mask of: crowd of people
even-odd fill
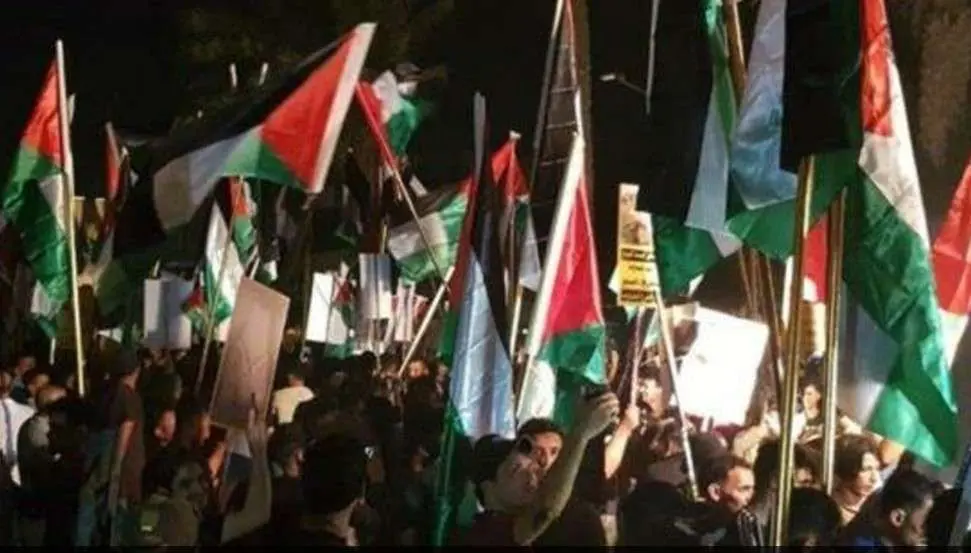
[[[141,546],[262,545],[423,545],[432,543],[439,517],[437,481],[444,462],[439,455],[448,399],[448,368],[435,360],[416,360],[401,368],[395,356],[305,360],[283,352],[266,418],[254,404],[247,429],[228,429],[212,423],[204,394],[193,394],[197,353],[118,349],[92,358],[89,365],[90,390],[80,399],[73,378],[25,353],[0,375],[2,485],[0,489],[0,544],[29,546],[116,545]],[[612,351],[607,366],[609,389],[580,398],[570,429],[545,418],[523,421],[514,440],[490,434],[467,444],[468,496],[447,531],[445,543],[468,545],[762,545],[775,507],[780,420],[770,401],[742,428],[719,427],[690,416],[687,421],[695,481],[689,479],[680,422],[661,368],[654,360],[639,364],[634,395],[619,352]],[[823,387],[809,364],[802,384],[788,539],[792,545],[947,545],[961,494],[917,472],[907,455],[888,461],[876,438],[843,419],[836,451],[833,493],[823,492],[820,456]]]

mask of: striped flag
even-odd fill
[[[416,223],[409,211],[400,205],[391,210],[390,217],[393,225],[388,232],[387,248],[389,253],[396,261],[403,278],[411,282],[417,282],[436,277],[435,265],[444,270],[455,264],[463,224],[469,203],[470,181],[466,180],[460,183],[436,189],[413,201],[420,220]],[[427,237],[431,251],[426,246],[419,229],[419,225]]]
[[[119,220],[125,240],[116,244],[116,253],[125,254],[164,240],[165,236],[189,223],[220,179],[229,176],[264,180],[314,193],[322,191],[350,101],[375,29],[375,24],[365,23],[359,25],[331,46],[315,53],[288,74],[281,77],[278,85],[261,87],[239,105],[189,124],[164,139],[146,145],[132,153],[133,157],[146,160],[137,171],[141,181],[132,190]]]
[[[56,336],[56,318],[70,300],[71,292],[69,250],[67,231],[64,177],[64,164],[68,154],[62,150],[61,126],[58,89],[64,76],[58,74],[56,63],[52,63],[45,77],[40,94],[25,129],[6,184],[0,197],[4,219],[18,232],[22,251],[37,281],[37,304],[44,310],[36,314],[41,325],[49,336]]]
[[[948,365],[952,365],[959,345],[966,328],[968,315],[971,311],[971,238],[971,159],[969,161],[962,178],[957,187],[944,223],[932,246],[932,256],[938,301],[940,305]]]
[[[584,143],[581,136],[576,136],[554,217],[547,247],[542,282],[534,304],[528,335],[527,352],[531,365],[524,381],[517,411],[517,420],[521,423],[535,417],[550,417],[567,426],[572,420],[571,407],[583,383],[605,383],[605,331],[596,258],[597,254],[590,214]]]
[[[534,291],[538,289],[541,271],[537,242],[532,214],[528,185],[517,155],[518,135],[513,134],[505,144],[493,155],[492,162],[493,177],[500,191],[503,208],[503,214],[500,222],[503,254],[507,257],[510,248],[517,248],[515,259],[518,263],[518,283],[524,287]]]
[[[463,257],[466,266],[462,298],[456,330],[449,399],[446,411],[437,487],[437,504],[434,543],[441,544],[454,521],[467,489],[468,467],[462,465],[463,450],[469,448],[480,437],[491,433],[510,438],[515,435],[512,370],[505,333],[505,292],[503,288],[503,267],[500,252],[500,206],[496,187],[489,182],[480,182],[469,234],[468,255]],[[491,180],[491,172],[485,157],[485,110],[483,97],[477,95],[475,100],[476,132],[474,177],[478,182]]]
[[[729,69],[724,19],[720,0],[694,0],[679,2],[662,2],[657,12],[656,29],[657,59],[650,99],[650,139],[647,156],[652,166],[641,185],[647,194],[687,184],[678,206],[661,206],[652,210],[657,261],[662,290],[667,295],[680,293],[721,259],[737,251],[741,243],[726,228],[726,207],[729,195],[729,139],[735,123],[735,97]]]
[[[930,259],[931,249],[901,84],[891,46],[890,29],[883,0],[862,0],[856,10],[844,9],[843,33],[860,32],[860,94],[854,101],[862,122],[862,146],[851,160],[854,178],[848,183],[845,220],[844,283],[843,343],[848,348],[840,375],[839,402],[848,415],[865,424],[870,430],[906,447],[918,456],[940,467],[953,462],[957,449],[957,407],[949,369]]]

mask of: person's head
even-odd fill
[[[934,502],[934,486],[931,480],[917,472],[909,469],[897,469],[887,480],[880,492],[877,504],[878,525],[884,539],[896,545],[914,547],[926,545],[925,525]]]
[[[421,359],[413,359],[408,364],[406,370],[407,380],[414,380],[422,377],[428,374],[429,370],[426,362]]]
[[[198,402],[187,399],[182,405],[177,415],[177,431],[179,444],[184,447],[196,447],[205,444],[211,436],[211,418],[207,408]]]
[[[871,440],[866,437],[858,435],[846,435],[839,438],[836,445],[836,452],[834,464],[834,472],[838,488],[844,492],[848,492],[861,498],[867,498],[880,485],[880,466],[877,449]]]
[[[164,409],[158,415],[154,423],[153,434],[160,445],[165,446],[172,442],[175,437],[177,428],[177,417],[174,409]]]
[[[21,377],[29,370],[36,368],[36,357],[29,353],[23,353],[18,356],[18,361],[14,368],[14,375],[17,377]]]
[[[35,402],[38,410],[45,411],[54,403],[64,398],[67,394],[66,390],[62,387],[54,385],[48,385],[39,389],[36,396]]]
[[[725,455],[702,465],[697,476],[699,487],[706,501],[713,504],[719,505],[732,513],[736,513],[748,506],[754,494],[755,484],[752,468],[745,461],[730,455]]]
[[[342,434],[332,434],[310,445],[304,453],[304,469],[301,476],[306,513],[313,515],[329,516],[348,511],[364,500],[368,458],[364,444],[355,438]]]
[[[620,512],[619,545],[628,546],[697,546],[699,542],[670,523],[689,507],[684,495],[673,484],[649,480],[637,484],[636,488],[620,502]]]
[[[660,416],[665,411],[664,398],[664,392],[662,384],[660,369],[654,365],[646,364],[648,365],[641,365],[639,369],[638,381],[640,401],[647,405],[654,415]]]
[[[120,349],[115,354],[113,362],[113,373],[123,382],[131,387],[135,387],[142,367],[137,355],[133,350],[127,349]]]
[[[287,383],[288,387],[299,387],[304,386],[306,381],[305,372],[302,366],[297,365],[287,371]]]
[[[473,479],[477,498],[486,509],[501,512],[514,512],[529,504],[533,499],[538,488],[542,474],[542,469],[530,455],[516,447],[514,441],[502,439],[495,435],[487,435],[477,441],[472,451],[474,471]]]
[[[811,488],[797,488],[792,491],[790,504],[789,537],[789,546],[804,547],[825,546],[831,544],[841,524],[841,516],[837,504],[823,491]]]
[[[952,488],[935,495],[934,503],[925,521],[925,531],[926,541],[929,546],[948,546],[963,492],[962,488]]]
[[[288,424],[277,428],[270,438],[268,445],[268,453],[270,461],[285,478],[297,478],[301,476],[304,457],[304,440],[303,433],[298,425]]]
[[[33,368],[25,373],[22,378],[31,397],[36,398],[38,391],[50,383],[50,376],[44,371],[38,368]]]
[[[757,495],[763,498],[769,489],[774,489],[777,484],[779,455],[779,440],[766,440],[759,447],[753,469],[755,477]],[[795,444],[794,455],[793,488],[813,488],[818,485],[820,468],[817,461],[812,452],[800,444]]]
[[[806,376],[801,383],[801,401],[803,410],[808,412],[817,413],[821,412],[822,408],[823,388],[819,380],[811,376]]]
[[[543,418],[535,418],[527,421],[519,429],[517,446],[524,450],[528,447],[529,454],[545,473],[549,470],[558,457],[563,445],[563,433],[559,426],[552,420]]]

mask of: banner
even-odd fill
[[[190,318],[182,311],[182,305],[193,292],[193,283],[165,273],[160,279],[148,279],[144,280],[143,324],[144,334],[142,342],[144,346],[153,349],[181,349],[186,350],[191,347],[192,328]]]
[[[237,294],[234,312],[216,378],[210,409],[213,422],[230,428],[245,429],[248,421],[248,411],[253,404],[257,409],[257,420],[265,420],[267,413],[290,301],[288,297],[251,279],[243,278]]]
[[[656,263],[654,255],[653,234],[649,213],[636,211],[636,200],[639,186],[631,184],[621,184],[619,188],[617,269],[619,283],[618,304],[627,307],[637,307],[650,308],[654,307],[654,294],[659,284]]]
[[[680,403],[685,412],[692,415],[711,418],[716,425],[725,424],[744,425],[746,412],[749,406],[768,338],[768,327],[761,323],[739,318],[701,307],[696,310],[694,318],[696,325],[694,338],[689,350],[682,360],[679,381]]]

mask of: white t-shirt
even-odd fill
[[[314,398],[314,394],[310,389],[305,386],[297,386],[295,387],[289,387],[278,390],[273,393],[271,403],[272,407],[272,411],[276,416],[277,424],[288,424],[292,422],[295,410],[299,404]]]
[[[34,415],[35,409],[21,404],[8,397],[0,399],[0,446],[3,456],[11,470],[11,476],[15,483],[20,484],[19,470],[17,464],[17,445],[18,435],[23,424]]]

